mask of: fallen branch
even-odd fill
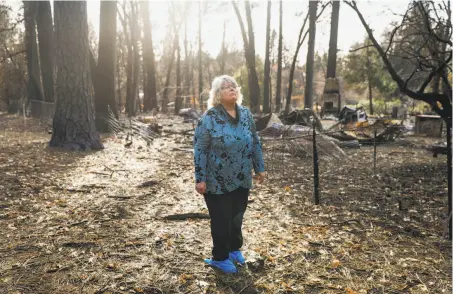
[[[83,189],[71,188],[67,188],[67,191],[70,192],[77,192],[88,193],[91,191],[88,189]]]
[[[104,173],[100,172],[90,171],[90,173],[102,175],[109,176],[111,176],[111,174]]]
[[[162,217],[163,219],[170,220],[178,220],[197,219],[210,219],[209,215],[208,214],[200,213],[183,213],[185,214],[180,214],[170,215]]]
[[[73,266],[65,266],[63,267],[59,268],[61,267],[52,268],[47,270],[46,273],[55,273],[61,271],[67,270],[71,268]]]
[[[171,149],[173,150],[171,151],[180,151],[193,153],[194,151],[193,149],[189,148],[181,148],[175,147]]]
[[[139,188],[150,187],[156,185],[158,185],[160,182],[156,180],[148,180],[150,181],[146,181],[137,186]]]
[[[87,220],[83,220],[81,221],[67,225],[70,227],[76,226],[87,223],[89,221]]]
[[[351,220],[346,220],[342,222],[332,222],[329,224],[334,225],[339,225],[341,226],[349,224],[353,222],[359,223],[361,222],[357,219],[349,219]]]
[[[250,283],[241,289],[238,293],[239,294],[241,293],[248,288],[253,284],[253,283],[254,282]]]
[[[111,198],[124,200],[133,198],[135,196],[120,196],[114,195],[110,195],[106,197]]]
[[[188,253],[198,257],[202,257],[202,255],[200,254],[198,254],[194,252],[184,249],[179,249],[178,248],[179,252],[184,253]]]
[[[129,170],[121,169],[114,169],[107,167],[109,166],[104,165],[104,166],[107,170],[111,171],[111,175],[112,174],[115,172],[123,171],[126,172]]]
[[[62,244],[62,247],[78,248],[85,247],[90,247],[99,246],[96,243],[92,242],[67,242]]]

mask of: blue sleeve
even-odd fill
[[[195,130],[194,135],[194,157],[195,175],[196,183],[206,182],[207,162],[209,153],[210,145],[210,117],[205,114],[200,119]]]
[[[253,166],[255,173],[255,174],[266,171],[265,170],[265,169],[262,150],[262,146],[258,135],[256,131],[255,121],[254,123],[253,117],[250,111],[248,111],[249,115],[251,129],[253,141],[253,147],[252,145],[253,151],[252,150],[253,162]]]

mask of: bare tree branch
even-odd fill
[[[302,34],[304,30],[309,15],[307,11],[306,17],[305,15],[304,21],[299,34],[298,38],[297,47],[298,48],[302,45],[303,41],[305,39],[305,35],[303,39],[300,38],[302,38]],[[295,50],[299,51],[297,49]],[[306,36],[306,33],[305,34]]]
[[[26,19],[24,18],[23,18],[19,20],[11,27],[9,28],[4,28],[0,29],[0,33],[7,32],[5,31],[10,31],[14,30],[17,26],[18,25],[24,21]]]
[[[452,41],[450,40],[446,40],[437,35],[432,29],[430,23],[429,19],[429,15],[422,3],[418,3],[418,5],[423,15],[425,25],[430,35],[434,37],[438,42],[446,43],[452,46]]]
[[[316,16],[316,20],[320,19],[318,18],[320,17],[327,6],[331,5],[331,1],[330,1],[326,3],[322,6],[320,13]]]
[[[23,49],[12,53],[8,51],[7,50],[8,54],[8,57],[4,57],[1,61],[0,59],[0,63],[2,63],[8,59],[13,59],[11,58],[21,54],[25,53],[26,51],[27,50]]]
[[[417,70],[416,68],[405,82],[404,87],[407,88],[409,82],[417,71]]]
[[[397,31],[403,24],[408,14],[408,9],[405,13],[399,26],[395,27],[391,34],[388,46],[385,51],[386,55],[391,47],[393,40],[394,36]]]
[[[452,55],[450,51],[450,54],[446,61],[438,66],[436,69],[431,71],[428,77],[422,85],[418,91],[419,93],[423,93],[426,87],[434,76],[439,73],[442,72],[445,67],[445,65],[449,63],[452,59]]]
[[[249,46],[247,37],[244,24],[238,7],[236,2],[234,1],[235,0],[231,1],[236,14],[239,22],[244,44],[245,49],[248,50]]]
[[[354,52],[364,49],[371,47],[375,47],[374,46],[373,44],[369,44],[369,45],[362,46],[354,49],[350,49],[349,52],[352,52],[350,53]]]
[[[395,70],[393,66],[390,62],[387,56],[382,48],[375,38],[371,29],[365,20],[363,16],[359,10],[355,1],[343,1],[354,10],[358,16],[362,24],[367,32],[370,39],[374,45],[376,49],[380,55],[388,71],[392,78],[397,84],[401,92],[405,94],[414,99],[424,101],[431,105],[432,108],[446,121],[451,119],[451,102],[447,94],[429,93],[415,92],[409,89],[404,81]],[[451,60],[451,54],[450,57],[444,62],[447,63]],[[437,102],[438,102],[442,105],[442,109],[438,107]],[[444,65],[440,65],[438,66],[444,68]]]

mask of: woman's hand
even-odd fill
[[[261,172],[259,173],[258,173],[256,177],[257,179],[258,184],[262,184],[267,176],[267,173],[265,172]]]
[[[195,188],[198,193],[200,194],[204,194],[206,191],[206,183],[204,182],[199,182],[201,183],[197,183]]]

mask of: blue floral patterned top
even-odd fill
[[[194,153],[195,173],[196,183],[202,182],[206,182],[206,193],[213,194],[224,194],[232,191],[240,187],[247,188],[252,188],[252,166],[256,174],[264,171],[264,164],[261,145],[252,115],[248,108],[242,106],[236,105],[236,118],[231,117],[221,105],[209,109],[200,119],[194,133]]]

